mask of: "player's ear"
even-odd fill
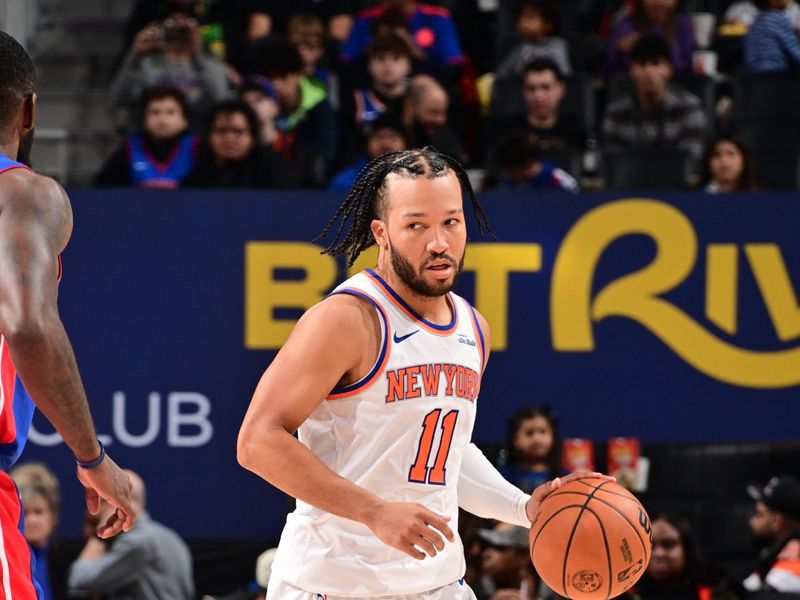
[[[25,133],[33,129],[35,123],[36,111],[36,103],[37,95],[34,93],[24,99],[22,109],[23,112],[22,117],[22,126]]]
[[[387,242],[386,227],[385,223],[381,220],[377,219],[373,219],[370,224],[371,230],[376,241],[376,242],[380,248],[386,248]]]

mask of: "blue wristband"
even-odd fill
[[[90,469],[95,467],[99,465],[104,459],[106,455],[105,447],[102,442],[98,438],[98,443],[100,446],[100,452],[99,456],[95,459],[91,461],[87,462],[82,462],[76,458],[77,465],[85,469]]]

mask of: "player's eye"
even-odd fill
[[[418,230],[422,228],[424,226],[420,223],[418,222],[408,223],[407,228],[410,230]]]
[[[451,219],[447,219],[445,222],[446,225],[455,225],[461,222],[458,219],[454,218],[449,218]]]

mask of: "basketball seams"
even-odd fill
[[[601,518],[594,510],[587,506],[586,510],[590,512],[596,519],[600,528],[605,549],[608,568],[608,591],[606,595],[606,600],[610,598],[613,587],[612,568],[612,563],[610,550],[604,524]]]

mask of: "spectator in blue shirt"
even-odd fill
[[[514,133],[502,140],[495,151],[495,159],[501,174],[497,189],[526,191],[539,190],[558,190],[576,193],[580,191],[579,184],[570,174],[559,168],[552,162],[538,159],[536,148],[525,134]]]
[[[349,37],[341,49],[340,58],[342,62],[348,63],[360,58],[373,39],[375,22],[389,11],[397,11],[405,16],[412,42],[418,51],[418,55],[429,71],[443,66],[463,64],[464,59],[455,24],[449,11],[442,7],[421,3],[416,0],[381,0],[379,5],[365,10],[358,14]]]
[[[784,12],[790,0],[757,0],[755,3],[760,12],[747,33],[744,43],[745,59],[748,70],[752,72],[775,72],[796,69],[800,64],[800,42],[791,22]]]
[[[370,161],[386,153],[404,150],[408,148],[407,134],[402,121],[399,117],[391,113],[383,113],[374,120],[364,126],[363,130],[364,146],[364,151],[352,164],[335,174],[329,185],[330,190],[349,190],[354,184],[358,174]]]

